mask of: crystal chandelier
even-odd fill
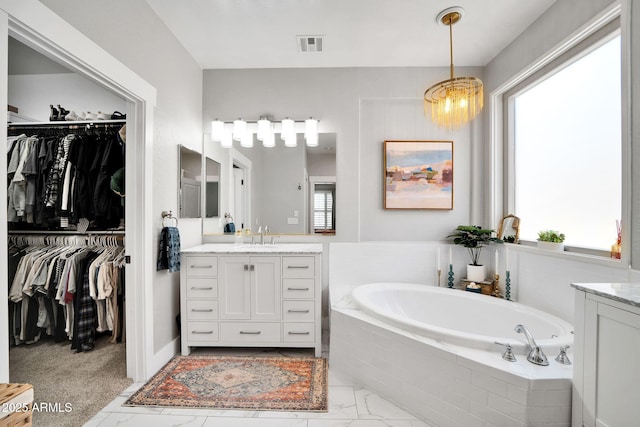
[[[438,126],[453,130],[459,128],[476,117],[483,107],[483,82],[477,77],[454,77],[452,30],[453,25],[462,19],[463,8],[453,7],[444,10],[437,16],[437,22],[449,26],[450,46],[450,79],[439,82],[427,89],[424,94],[424,102],[425,116],[430,106],[432,119]]]

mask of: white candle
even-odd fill
[[[497,248],[495,251],[495,271],[496,275],[498,273],[499,261],[499,254]]]
[[[440,256],[440,247],[438,247],[437,250],[437,262],[436,269],[439,270],[440,270],[440,265],[441,261]]]
[[[449,265],[452,265],[452,249],[450,246],[449,251]]]

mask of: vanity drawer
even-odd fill
[[[217,278],[192,278],[186,280],[186,288],[187,298],[217,298]]]
[[[285,277],[314,277],[315,273],[314,269],[315,263],[315,257],[294,257],[286,256],[282,258],[283,271],[282,276]]]
[[[281,323],[269,323],[257,322],[253,323],[227,322],[221,323],[221,339],[225,342],[245,342],[249,344],[265,342],[281,342]]]
[[[315,279],[311,278],[289,278],[282,280],[283,287],[282,290],[282,295],[284,299],[313,299],[315,295]]]
[[[187,320],[218,320],[218,300],[187,300]]]
[[[314,334],[315,327],[315,323],[296,323],[291,322],[283,324],[283,338],[284,342],[311,343],[315,341],[315,332]]]
[[[200,257],[190,256],[186,256],[186,265],[182,268],[185,268],[187,277],[212,277],[217,276],[217,257],[213,256],[204,256]]]
[[[315,319],[315,310],[314,312],[315,301],[299,301],[290,300],[286,301],[283,301],[283,320],[291,322],[313,322]]]
[[[187,338],[188,342],[217,342],[219,339],[219,330],[218,322],[194,321],[188,321],[187,324]]]

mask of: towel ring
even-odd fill
[[[172,215],[172,211],[171,210],[169,211],[164,211],[161,213],[162,219],[162,226],[165,227],[166,227],[165,222],[166,219],[173,220],[175,221],[175,227],[177,227],[178,223],[178,219]]]

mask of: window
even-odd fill
[[[545,229],[559,230],[566,235],[565,245],[607,251],[616,240],[616,220],[621,220],[622,192],[621,74],[621,55],[620,36],[616,35],[597,42],[544,76],[514,93],[508,94],[510,134],[512,192],[508,203],[515,214],[521,218],[520,239],[532,241],[536,240],[538,231]]]
[[[331,188],[322,188],[325,186],[317,185],[314,194],[314,230],[321,233],[334,230],[334,215],[333,211],[334,201],[334,190]]]

